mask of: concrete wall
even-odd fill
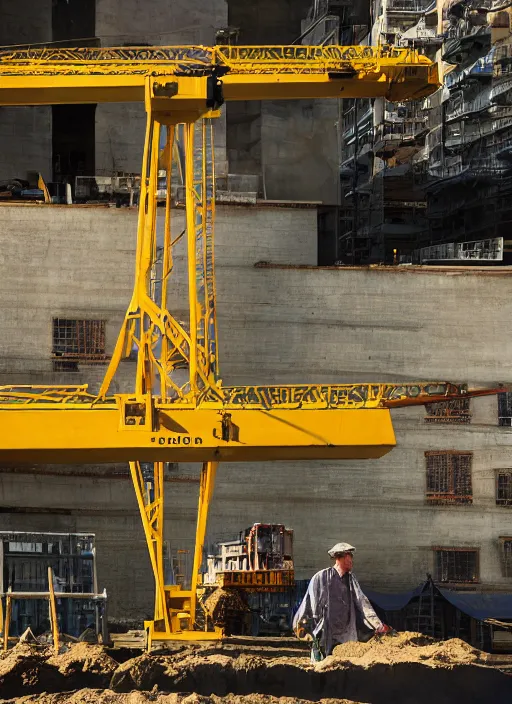
[[[476,385],[512,381],[511,347],[502,323],[511,316],[510,276],[491,269],[484,274],[472,269],[424,271],[385,269],[254,268],[257,261],[308,266],[316,261],[316,212],[311,209],[221,206],[218,210],[217,249],[220,358],[224,383],[248,383],[447,379]],[[510,534],[510,508],[495,506],[494,483],[496,469],[511,467],[512,429],[497,427],[497,400],[492,397],[472,401],[472,423],[466,427],[425,424],[423,408],[394,411],[398,448],[380,460],[368,462],[299,462],[225,464],[220,467],[208,531],[210,541],[231,537],[252,521],[279,521],[295,529],[297,573],[303,578],[329,562],[325,550],[340,539],[357,545],[356,571],[365,584],[384,590],[412,586],[433,570],[433,546],[480,546],[482,585],[511,589],[499,568],[498,536]],[[101,367],[63,376],[50,371],[51,317],[56,314],[107,318],[107,345],[111,350],[131,289],[136,212],[103,208],[5,206],[0,209],[0,248],[2,268],[0,319],[0,383],[98,380]],[[88,467],[80,468],[9,468],[0,475],[0,529],[87,530],[97,534],[100,584],[110,591],[112,616],[147,614],[153,594],[135,502],[125,469]],[[425,504],[425,450],[473,450],[473,505],[438,507]],[[167,483],[166,537],[174,548],[192,549],[199,466],[182,464]],[[178,247],[170,308],[180,319],[186,314],[183,256]],[[126,366],[118,388],[127,387],[133,368]],[[178,232],[184,213],[176,212],[172,223]]]
[[[260,193],[269,200],[318,201],[329,205],[338,203],[338,117],[339,101],[334,100],[314,101],[301,100],[297,101],[263,101],[231,103],[226,106],[227,122],[227,150],[230,172],[242,174],[260,174]]]
[[[289,101],[284,100],[229,104],[226,106],[227,118],[227,142],[230,173],[258,174],[260,178],[260,191],[269,199],[318,201],[328,204],[338,204],[338,139],[337,135],[338,101]],[[249,3],[242,0],[229,0],[229,25],[240,28],[239,44],[290,44],[300,36],[302,22],[306,17],[311,4],[310,0],[280,0],[259,0]]]
[[[210,46],[215,44],[215,30],[227,25],[227,0],[194,0],[175,2],[162,2],[142,3],[138,0],[96,0],[96,33],[103,46],[130,44],[173,45],[186,45],[193,44]],[[97,106],[96,115],[96,173],[119,171],[140,173],[145,129],[145,112],[142,104],[106,104]],[[215,142],[217,163],[222,167],[225,160],[225,120],[221,117],[216,123]]]
[[[330,205],[338,204],[338,175],[339,171],[338,152],[338,111],[340,102],[336,100],[312,101],[263,101],[262,106],[262,127],[261,131],[262,171],[267,199],[288,200],[318,201]]]
[[[255,0],[249,3],[244,0],[228,0],[228,17],[229,25],[240,29],[238,41],[239,45],[256,44],[275,44],[292,43],[301,33],[301,24],[308,12],[311,0]]]
[[[0,107],[0,180],[18,177],[25,179],[29,171],[40,171],[46,179],[51,179],[51,107]],[[20,5],[3,0],[0,4],[0,46],[50,41],[52,37],[52,0],[42,0],[32,5],[29,11],[20,11]]]
[[[96,381],[101,375],[101,367],[86,370],[83,375],[53,373],[51,357],[53,317],[88,318],[106,319],[106,347],[108,353],[112,351],[132,292],[137,215],[136,210],[88,206],[70,206],[13,205],[0,207],[0,262],[3,272],[0,282],[0,330],[4,332],[0,347],[0,383],[21,383],[29,374],[45,383],[80,383],[87,380]],[[237,207],[218,206],[216,224],[218,265],[237,272],[240,265],[249,268],[259,261],[273,261],[279,263],[314,264],[316,260],[316,210]],[[172,228],[180,233],[184,226],[184,210],[173,212]],[[186,296],[172,303],[186,319]],[[240,237],[237,246],[233,247],[233,233]],[[163,226],[163,210],[159,210],[159,225]],[[184,290],[185,283],[181,275],[179,292]],[[182,252],[178,247],[178,258],[183,265]]]
[[[4,333],[1,345],[0,379],[5,383],[18,383],[29,376],[34,384],[38,378],[44,383],[79,383],[86,378],[94,381],[103,373],[101,367],[92,367],[83,374],[57,374],[52,371],[52,317],[97,318],[107,320],[106,335],[107,353],[112,351],[131,292],[134,265],[133,252],[135,241],[134,214],[105,208],[55,206],[51,207],[20,205],[0,208],[0,229],[3,246],[0,258],[3,273],[1,287],[3,302],[0,311],[0,326]]]

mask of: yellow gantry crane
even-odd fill
[[[85,386],[0,386],[0,462],[129,462],[150,555],[156,588],[154,620],[146,623],[149,640],[219,638],[223,632],[195,630],[199,571],[201,566],[207,518],[218,462],[299,459],[352,459],[381,457],[396,445],[389,408],[488,393],[487,389],[467,393],[450,383],[269,386],[224,387],[219,374],[216,317],[213,231],[215,206],[212,123],[225,100],[380,97],[395,101],[425,97],[438,88],[437,67],[425,57],[406,48],[357,46],[231,46],[181,47],[77,48],[0,51],[0,105],[36,105],[144,101],[147,117],[142,171],[133,295],[99,394],[90,394]],[[202,462],[195,550],[191,590],[164,584],[163,567],[164,463],[169,461]],[[184,125],[189,324],[180,323],[167,308],[167,295],[173,280],[173,235],[171,231],[171,187],[173,147],[178,123]],[[132,393],[109,395],[109,390],[120,361],[137,349],[136,373]],[[167,184],[163,252],[157,252],[156,220],[158,168],[164,158]],[[178,383],[176,369],[188,371],[186,383]],[[161,156],[159,148],[161,132],[165,129],[166,145]],[[153,463],[149,480],[145,463]]]

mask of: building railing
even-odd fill
[[[420,264],[428,261],[455,260],[465,261],[470,260],[503,261],[503,237],[469,242],[455,243],[446,243],[422,248],[413,251],[412,261]]]
[[[485,88],[471,99],[465,99],[462,93],[459,93],[451,98],[446,109],[446,120],[453,120],[472,113],[476,113],[488,109],[490,106],[490,87]]]
[[[435,6],[435,1],[431,0],[388,0],[386,8],[386,12],[404,12],[408,14],[411,13],[421,14],[423,13],[432,6]]]

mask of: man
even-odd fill
[[[368,599],[363,593],[357,580],[352,573],[354,547],[346,543],[338,543],[327,552],[334,560],[334,566],[317,572],[312,578],[305,596],[294,618],[293,627],[299,638],[303,637],[308,633],[313,638],[312,661],[318,661],[331,654],[336,645],[350,641],[367,640],[368,635],[388,633],[391,629],[383,624],[376,614]]]

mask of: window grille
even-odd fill
[[[504,577],[512,577],[512,537],[507,536],[507,537],[500,536],[499,540],[500,544],[500,553],[502,569],[502,573]]]
[[[426,499],[429,504],[467,504],[473,502],[471,469],[473,456],[471,452],[459,453],[448,451],[442,452],[425,452],[427,477]]]
[[[463,398],[429,404],[425,404],[427,414],[424,419],[428,423],[440,423],[467,424],[471,422],[470,402],[470,398]]]
[[[97,363],[103,363],[109,359],[105,352],[105,320],[86,320],[53,318],[53,338],[52,353],[55,371],[78,371],[78,362]]]
[[[498,471],[496,478],[496,505],[512,506],[512,470],[505,471]]]
[[[498,400],[498,422],[499,426],[512,427],[512,392],[505,392],[497,394]]]
[[[436,581],[444,583],[477,583],[479,580],[479,550],[476,548],[450,548],[440,547],[434,549]]]

